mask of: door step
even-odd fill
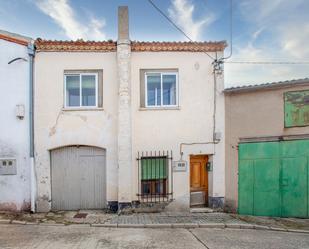
[[[204,208],[190,208],[190,212],[193,213],[210,213],[214,212],[214,210],[210,208],[206,207],[202,207]]]

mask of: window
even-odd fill
[[[155,196],[157,195],[162,196],[166,196],[167,192],[167,178],[168,180],[167,171],[167,157],[142,157],[141,160],[141,188],[142,196],[149,196],[147,195]]]
[[[145,72],[145,97],[144,99],[145,103],[145,107],[169,107],[178,105],[178,74],[175,72]]]
[[[292,127],[296,127],[309,126],[309,90],[304,90],[302,91],[296,91],[286,92],[284,95],[284,117],[285,127],[287,128]]]
[[[65,75],[65,107],[98,107],[98,73],[69,73]]]

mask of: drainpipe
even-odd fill
[[[35,212],[36,187],[36,177],[34,163],[34,139],[33,110],[33,102],[34,104],[33,97],[33,74],[34,68],[33,70],[34,58],[34,46],[33,41],[31,41],[28,46],[29,64],[29,124],[30,156],[30,175],[31,187],[30,185],[31,193],[31,212]]]

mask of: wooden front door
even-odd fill
[[[198,203],[201,204],[207,205],[208,201],[208,175],[207,168],[208,156],[202,155],[191,155],[190,158],[190,188],[191,196],[197,196],[202,195],[203,197],[202,203]],[[191,206],[195,204],[191,202]]]

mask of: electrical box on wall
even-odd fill
[[[15,175],[17,174],[16,159],[8,158],[0,158],[0,175]]]
[[[213,171],[213,167],[212,162],[207,162],[206,167],[207,171],[209,172]]]
[[[183,172],[187,171],[187,162],[185,161],[174,161],[173,164],[173,171],[178,172]]]
[[[25,115],[25,106],[23,104],[19,104],[17,105],[16,106],[15,113],[17,118],[20,119],[24,119]]]

